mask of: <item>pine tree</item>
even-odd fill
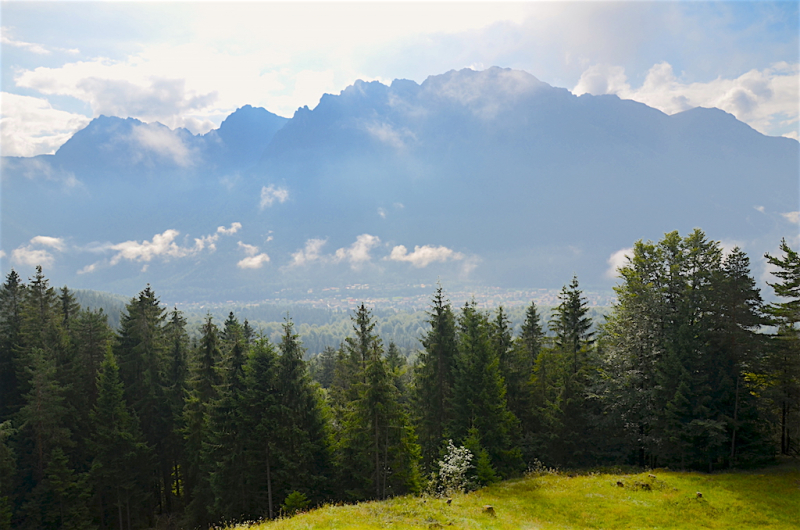
[[[278,498],[284,498],[296,490],[314,501],[319,502],[329,497],[332,468],[331,442],[320,397],[308,374],[306,364],[303,359],[305,351],[302,347],[291,320],[284,322],[276,370],[276,388],[278,399],[276,410],[278,423],[275,450],[281,465],[276,466],[274,490]]]
[[[511,359],[509,373],[505,376],[508,395],[508,409],[520,420],[521,436],[521,449],[526,460],[531,462],[535,457],[536,447],[535,438],[542,429],[542,423],[536,411],[537,407],[536,392],[539,390],[534,382],[534,369],[543,347],[545,338],[540,321],[540,316],[533,301],[526,310],[520,334],[514,341],[511,351]]]
[[[440,284],[432,299],[427,321],[430,328],[421,341],[423,348],[419,355],[415,370],[414,388],[415,392],[414,400],[416,412],[415,422],[422,454],[424,468],[431,472],[439,459],[441,449],[450,435],[448,430],[453,418],[452,397],[455,379],[456,337],[455,319],[449,302],[446,298]]]
[[[25,292],[25,287],[19,275],[12,269],[5,281],[0,288],[0,424],[9,418],[18,410],[22,403],[22,392],[18,379],[18,375],[22,369],[18,358],[22,353],[22,305]]]
[[[249,467],[245,476],[246,505],[250,507],[248,511],[256,517],[265,517],[273,518],[276,514],[276,501],[273,488],[273,470],[276,463],[276,437],[279,400],[277,388],[277,356],[272,346],[266,337],[260,336],[254,341],[251,352],[244,367],[246,392],[242,412],[247,430],[251,435],[246,438]]]
[[[459,320],[457,369],[452,398],[453,416],[451,431],[456,439],[463,441],[470,435],[470,429],[474,428],[481,445],[489,454],[492,464],[502,476],[508,476],[518,471],[521,466],[521,455],[515,442],[518,437],[518,421],[507,408],[505,383],[500,372],[498,355],[492,345],[489,333],[491,326],[485,314],[479,312],[473,303],[467,303],[462,310]]]
[[[592,324],[591,319],[587,316],[588,308],[579,286],[577,277],[573,277],[569,286],[564,286],[559,295],[560,304],[556,307],[549,326],[554,335],[554,370],[559,389],[552,406],[555,412],[551,417],[551,427],[558,436],[552,440],[550,452],[560,463],[571,465],[585,462],[587,457],[586,453],[590,446],[591,424],[588,412],[587,392],[590,382],[591,373],[590,348],[593,342]]]
[[[201,329],[202,335],[198,347],[194,353],[194,359],[190,367],[190,377],[188,383],[188,397],[184,409],[184,427],[186,462],[185,486],[192,498],[187,508],[188,516],[192,525],[207,524],[210,520],[209,508],[213,507],[213,497],[203,459],[203,445],[208,442],[209,428],[208,424],[209,408],[218,397],[218,389],[221,381],[217,367],[221,360],[221,353],[218,341],[218,329],[209,315]]]
[[[91,413],[93,427],[91,441],[94,456],[90,473],[90,479],[98,499],[100,521],[107,527],[113,525],[114,521],[118,522],[118,529],[132,528],[134,521],[147,514],[146,505],[151,494],[149,474],[151,454],[144,440],[136,417],[129,409],[125,401],[123,386],[115,356],[109,349],[106,353],[97,378],[98,397]]]
[[[393,384],[384,359],[381,340],[374,333],[375,323],[369,310],[362,304],[352,318],[354,336],[346,339],[349,365],[353,367],[353,374],[349,390],[350,401],[344,404],[339,444],[340,468],[343,472],[343,482],[347,496],[352,499],[367,498],[378,498],[416,491],[419,487],[418,463],[419,451],[413,429],[397,401],[398,391]]]
[[[0,530],[10,530],[12,527],[13,511],[13,507],[15,499],[15,484],[17,480],[16,456],[8,440],[14,432],[10,419],[4,422],[0,423]]]
[[[783,239],[780,246],[783,257],[765,256],[771,265],[777,268],[772,274],[779,280],[769,284],[777,296],[784,301],[772,303],[768,308],[772,323],[778,327],[768,359],[768,368],[775,389],[772,393],[772,400],[777,410],[781,454],[787,455],[800,453],[800,379],[800,254],[789,246]]]

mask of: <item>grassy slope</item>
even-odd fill
[[[295,517],[255,526],[261,530],[294,530],[314,528],[354,529],[405,528],[519,529],[582,528],[738,528],[800,529],[800,465],[792,464],[753,472],[703,474],[655,470],[655,480],[647,474],[594,474],[574,476],[563,474],[548,474],[504,482],[467,495],[455,495],[449,507],[444,500],[432,497],[403,497],[381,502],[372,502],[349,506],[327,506]],[[483,513],[483,505],[493,505],[496,517]]]

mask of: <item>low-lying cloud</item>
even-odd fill
[[[370,252],[375,247],[380,244],[380,239],[376,236],[366,234],[362,234],[357,237],[355,242],[350,246],[341,248],[336,250],[333,256],[333,262],[346,262],[350,264],[351,268],[357,270],[363,265],[371,260]]]
[[[314,263],[348,263],[352,269],[357,270],[372,260],[371,251],[380,244],[380,238],[369,234],[360,234],[354,243],[346,247],[339,248],[331,254],[322,254],[322,248],[328,240],[322,239],[308,239],[303,248],[293,253],[289,268],[308,265]]]
[[[113,256],[106,262],[112,267],[123,261],[138,262],[147,264],[155,259],[166,260],[194,256],[204,251],[215,252],[217,242],[222,235],[229,236],[235,234],[242,226],[240,222],[235,222],[229,227],[220,226],[213,234],[206,235],[193,239],[194,244],[190,246],[180,245],[177,239],[181,232],[175,229],[169,229],[159,234],[155,234],[151,240],[130,240],[115,244],[107,244],[98,246],[90,249],[95,252],[103,252],[114,251]],[[78,271],[79,274],[91,273],[98,269],[104,262],[100,261],[89,265]]]
[[[450,260],[463,260],[465,255],[443,246],[434,247],[429,245],[419,246],[415,246],[413,252],[409,253],[406,247],[402,245],[398,245],[393,248],[389,256],[383,259],[394,261],[403,262],[407,262],[416,268],[423,268],[434,262],[444,262]]]
[[[186,146],[177,132],[157,124],[144,124],[134,127],[131,133],[131,139],[143,149],[154,153],[173,162],[175,164],[182,167],[188,167],[192,165],[194,161],[191,150]]]

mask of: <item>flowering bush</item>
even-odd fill
[[[469,449],[463,446],[456,447],[451,440],[448,440],[447,451],[443,459],[438,462],[439,469],[438,473],[434,472],[432,478],[431,483],[434,493],[443,496],[447,496],[457,492],[463,492],[472,489],[472,482],[468,474],[471,470],[473,456]]]

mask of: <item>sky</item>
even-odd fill
[[[388,83],[399,77],[422,83],[428,76],[464,68],[480,70],[494,66],[525,70],[545,82],[581,94],[614,94],[641,102],[671,114],[697,106],[722,108],[764,134],[799,138],[800,90],[799,2],[624,2],[430,3],[416,2],[230,3],[26,2],[4,1],[0,3],[1,146],[3,156],[29,156],[52,153],[95,116],[112,115],[186,128],[198,135],[217,127],[234,110],[249,103],[290,118],[298,107],[315,107],[323,93],[338,93],[358,79]]]

